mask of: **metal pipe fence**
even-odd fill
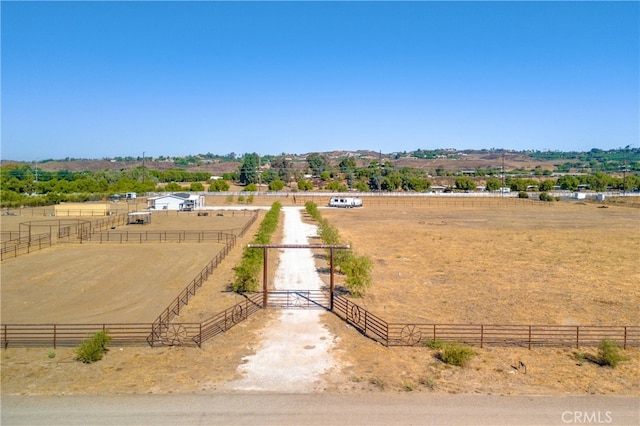
[[[196,230],[192,231],[182,230],[132,231],[103,232],[93,234],[89,238],[84,240],[83,243],[92,242],[101,244],[106,243],[135,243],[190,242],[194,243],[209,242],[226,242],[241,232],[243,228],[231,229],[218,231]]]
[[[334,298],[334,313],[367,337],[388,347],[399,346],[426,347],[434,341],[449,342],[459,342],[482,348],[486,346],[516,346],[530,348],[536,347],[594,347],[604,340],[609,339],[624,348],[640,347],[640,326],[540,325],[456,324],[389,323],[346,298],[337,294]],[[262,309],[263,294],[260,292],[245,296],[245,300],[223,311],[200,323],[174,323],[167,319],[180,310],[166,314],[165,320],[147,324],[0,324],[0,332],[4,348],[13,347],[71,346],[79,344],[90,335],[100,331],[108,331],[114,345],[175,345],[200,346],[206,341],[228,330]],[[276,292],[285,299],[302,294],[311,300],[320,297],[307,307],[319,307],[323,297],[304,290]],[[292,307],[275,301],[274,308]],[[305,308],[294,303],[293,307]],[[274,299],[278,301],[278,296],[273,294]]]
[[[27,237],[21,237],[17,239],[2,242],[0,246],[0,260],[16,257],[20,255],[43,249],[52,245],[51,234],[47,233],[45,234],[38,234]]]
[[[547,325],[461,324],[389,323],[342,296],[334,296],[334,312],[365,335],[387,346],[427,346],[433,341],[453,342],[457,341],[482,348],[486,345],[501,346],[520,346],[529,348],[542,346],[567,347],[595,346],[605,339],[612,340],[624,348],[633,347],[640,347],[640,326]]]

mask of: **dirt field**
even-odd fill
[[[374,284],[368,295],[358,302],[385,319],[467,323],[638,324],[637,308],[640,304],[638,257],[640,238],[637,228],[640,210],[626,207],[599,209],[597,205],[561,203],[548,207],[518,207],[392,206],[346,210],[322,210],[323,215],[339,228],[344,239],[352,243],[357,254],[368,254],[374,261]],[[571,348],[524,349],[491,347],[480,350],[468,368],[452,368],[437,360],[433,351],[422,348],[386,348],[362,336],[331,313],[323,314],[325,325],[336,337],[334,354],[343,368],[327,377],[327,391],[342,392],[396,391],[429,391],[457,393],[522,394],[558,393],[640,395],[640,350],[624,351],[630,359],[612,370],[587,362],[579,366]],[[10,349],[2,351],[2,394],[151,393],[223,391],[224,383],[236,377],[236,368],[254,349],[266,331],[263,327],[279,313],[263,310],[226,333],[206,343],[202,348],[113,348],[100,363],[86,365],[74,361],[73,349]],[[234,303],[237,296],[226,291],[241,253],[241,246],[250,240],[252,233],[244,238],[181,314],[180,321],[201,320]],[[70,256],[68,264],[77,265],[79,270],[92,269],[95,275],[105,278],[104,262],[85,262],[64,246],[2,262],[2,322],[6,322],[4,309],[15,310],[15,296],[5,297],[5,287],[25,279],[18,271],[6,276],[11,269],[50,271],[47,258]],[[191,261],[198,272],[213,255],[196,262],[187,244],[177,244],[173,254],[150,263],[156,272],[161,263],[180,263],[156,274],[149,272],[148,281],[155,275],[159,286],[174,278]],[[138,263],[132,260],[121,273],[136,275],[142,273]],[[511,367],[524,360],[528,367],[527,375]],[[193,276],[190,272],[185,279],[178,279],[176,295]],[[56,275],[74,276],[80,271],[54,269]],[[100,294],[93,303],[99,307],[105,296]],[[583,348],[579,351],[595,354],[595,348]]]

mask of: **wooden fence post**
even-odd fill
[[[624,332],[623,349],[627,350],[627,326],[624,326]]]
[[[55,350],[57,346],[57,326],[55,323],[53,326],[53,344]]]
[[[577,326],[576,327],[576,349],[579,349],[579,328],[581,327]]]
[[[528,349],[531,350],[532,342],[532,327],[530,324],[528,327]]]
[[[480,347],[482,350],[483,346],[484,330],[484,325],[481,325],[480,332]]]

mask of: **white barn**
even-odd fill
[[[176,193],[155,197],[149,198],[147,202],[149,208],[157,210],[167,210],[190,211],[201,208],[205,206],[205,196],[203,195],[183,193]]]

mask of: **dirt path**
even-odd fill
[[[244,358],[245,363],[238,368],[238,373],[243,375],[241,379],[228,383],[231,390],[242,391],[290,392],[305,393],[322,390],[325,384],[321,376],[337,367],[330,353],[334,342],[334,337],[322,323],[322,317],[326,312],[315,310],[282,310],[277,318],[269,322],[262,331],[264,338],[254,354]],[[302,289],[319,290],[323,284],[316,270],[311,251],[306,249],[291,249],[282,251],[274,284],[276,289]],[[316,226],[302,223],[300,208],[294,207],[284,207],[284,244],[308,244],[308,237],[316,235]]]

